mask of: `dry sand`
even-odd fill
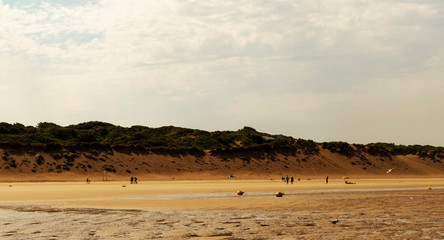
[[[219,180],[197,181],[140,181],[138,185],[125,182],[93,182],[89,184],[82,182],[17,182],[0,183],[0,239],[203,239],[444,239],[444,178],[400,178],[398,179],[350,179],[357,184],[346,185],[342,179],[330,179],[328,186],[323,179],[304,180],[287,185],[279,180]],[[286,195],[280,199],[273,195],[278,191],[283,191]],[[238,189],[247,192],[242,197],[235,194]],[[335,219],[340,221],[336,224],[330,223]]]

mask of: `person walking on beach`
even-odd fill
[[[326,184],[328,184],[328,175],[326,178]]]
[[[134,177],[134,183],[137,184],[138,182],[137,181],[137,177]]]
[[[286,182],[288,185],[289,181],[289,176],[287,174],[286,178]]]
[[[294,180],[294,177],[292,175],[290,182],[291,180],[291,184],[293,184]]]
[[[131,177],[130,179],[130,183],[133,184],[133,179],[135,178]]]

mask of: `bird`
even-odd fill
[[[335,224],[339,222],[339,220],[337,219],[329,222],[333,223],[331,224]]]

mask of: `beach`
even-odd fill
[[[121,181],[94,181],[89,184],[82,182],[14,182],[2,183],[0,187],[0,235],[1,239],[170,239],[371,239],[444,239],[444,178],[356,179],[350,179],[357,184],[345,184],[343,179],[331,179],[327,185],[324,179],[317,179],[304,179],[288,185],[280,180],[195,180],[141,181],[137,184]],[[240,189],[246,193],[240,197],[235,193]],[[285,195],[279,198],[274,195],[281,190]],[[336,219],[340,221],[332,223]]]

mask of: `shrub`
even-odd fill
[[[114,172],[115,174],[116,170],[115,167],[112,165],[104,165],[102,168],[102,169],[107,171],[108,172]]]
[[[337,153],[348,157],[349,158],[353,157],[354,156],[356,152],[351,145],[345,142],[326,142],[322,143],[322,145],[323,148],[328,150],[334,153]]]

